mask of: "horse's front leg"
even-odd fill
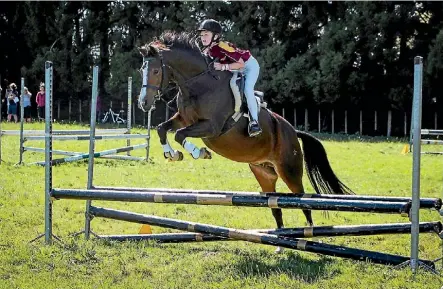
[[[205,148],[200,149],[190,142],[186,140],[187,137],[202,138],[214,137],[218,131],[210,120],[201,120],[191,125],[177,130],[175,137],[175,140],[184,147],[184,149],[190,153],[194,159],[211,159],[212,157],[211,153]]]
[[[184,127],[180,114],[176,113],[167,121],[162,123],[157,126],[157,132],[159,136],[160,142],[162,146],[164,154],[164,157],[170,161],[179,161],[183,160],[183,153],[177,150],[173,150],[168,141],[167,136],[167,132],[170,130],[175,131],[180,128]]]

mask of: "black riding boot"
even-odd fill
[[[262,130],[259,124],[256,120],[251,120],[248,127],[248,132],[250,137],[254,137],[260,135],[262,132]]]

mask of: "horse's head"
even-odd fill
[[[195,43],[195,39],[188,33],[165,32],[160,36],[160,40],[156,40],[139,48],[139,51],[143,57],[142,75],[143,85],[138,99],[139,107],[144,111],[151,109],[154,105],[155,101],[160,99],[165,92],[175,87],[168,88],[170,82],[175,82],[177,86],[183,87],[195,82],[199,77],[209,71],[208,65],[198,46]]]
[[[167,71],[162,55],[162,51],[168,49],[161,43],[157,41],[138,48],[143,57],[143,64],[141,69],[142,77],[142,86],[138,101],[139,108],[146,112],[147,111],[154,107],[156,100],[160,99],[162,91],[165,89],[169,82],[167,78]]]

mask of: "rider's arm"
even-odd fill
[[[220,70],[238,70],[244,68],[245,64],[243,57],[248,57],[245,59],[249,58],[250,54],[248,50],[242,50],[237,48],[233,45],[231,43],[225,42],[220,42],[217,46],[212,49],[216,51],[225,56],[224,57],[220,59],[228,59],[231,61],[224,61],[225,63],[220,66]],[[233,62],[231,63],[226,63],[226,62]]]
[[[224,70],[238,70],[244,68],[245,64],[242,58],[240,58],[238,62],[230,63],[231,64],[226,64],[226,66]]]

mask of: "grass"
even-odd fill
[[[116,243],[93,240],[87,241],[81,236],[75,238],[70,235],[83,229],[85,201],[60,200],[54,203],[54,233],[63,239],[64,245],[45,246],[41,240],[31,244],[27,243],[44,230],[44,168],[35,166],[14,166],[18,159],[18,136],[2,137],[2,157],[5,162],[0,165],[0,288],[335,288],[440,288],[442,280],[421,270],[414,278],[409,269],[393,270],[389,267],[347,260],[285,249],[283,254],[275,255],[273,247],[242,242],[223,242],[184,244]],[[194,161],[186,154],[184,162],[170,163],[164,161],[157,136],[153,130],[149,163],[97,159],[94,172],[94,185],[259,191],[259,187],[246,164],[232,162],[216,155],[209,161],[204,160]],[[340,179],[358,194],[396,196],[411,196],[412,155],[399,154],[405,143],[400,140],[321,135],[332,166]],[[95,205],[235,228],[272,228],[276,225],[269,209],[253,208],[107,202],[94,202]],[[410,251],[410,235],[385,235],[385,236],[320,238],[322,242],[408,256]],[[363,213],[329,212],[313,211],[315,225],[332,225],[407,222],[402,216]],[[421,171],[422,197],[441,197],[443,161],[441,156],[423,155]],[[87,161],[59,165],[53,169],[53,187],[68,188],[85,188],[87,179]],[[133,234],[138,232],[140,225],[97,218],[92,221],[93,231],[100,234]],[[434,259],[441,256],[441,243],[437,235],[423,234],[420,238],[420,259]],[[284,210],[284,220],[287,227],[305,226],[305,218],[300,210]],[[54,149],[88,152],[88,142],[54,142]],[[96,142],[97,150],[101,150],[126,146],[125,140],[108,140]],[[420,221],[434,221],[441,219],[436,211],[421,211]],[[43,160],[43,154],[26,152],[24,162]],[[55,124],[55,129],[80,129],[81,125]],[[43,129],[43,124],[27,124],[24,129]],[[18,124],[2,124],[2,129],[19,129]],[[289,191],[282,181],[278,181],[278,191]],[[153,227],[153,233],[168,232],[172,230]],[[43,141],[34,141],[28,145],[43,147]],[[309,182],[304,177],[306,191],[313,192]],[[438,146],[424,146],[422,150],[438,150]],[[137,156],[144,156],[144,150],[132,152]],[[194,140],[197,145],[202,145],[201,140]],[[134,145],[143,140],[133,140]]]

